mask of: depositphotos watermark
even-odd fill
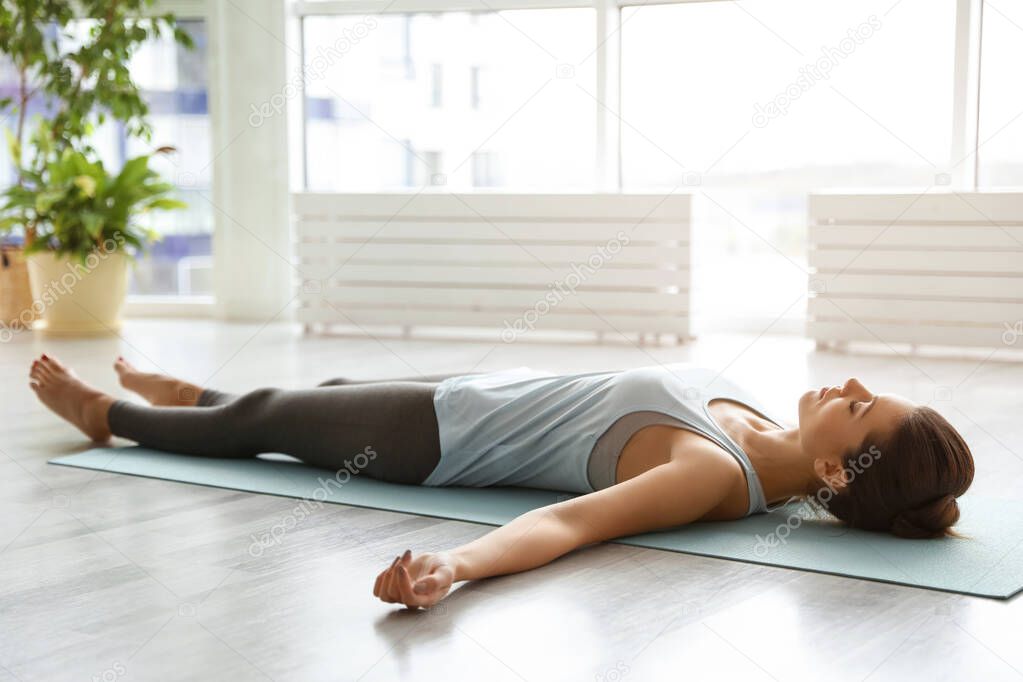
[[[1023,320],[1018,320],[1013,324],[1007,323],[1003,323],[1005,329],[1002,334],[1002,340],[1005,345],[1015,345],[1019,338],[1023,336]]]
[[[94,682],[113,682],[126,674],[127,670],[125,665],[119,661],[115,661],[113,665],[100,673],[92,675],[91,680]]]
[[[33,320],[40,316],[61,297],[70,294],[79,282],[108,258],[110,254],[124,247],[126,240],[120,232],[116,232],[113,237],[108,238],[98,245],[87,255],[82,263],[67,260],[65,264],[65,272],[58,278],[46,283],[42,290],[29,307],[20,311],[16,319],[10,320],[0,320],[0,343],[5,343],[11,340],[15,332],[30,328]]]
[[[247,552],[253,557],[261,557],[267,549],[280,544],[287,532],[294,528],[314,511],[322,508],[332,489],[340,489],[363,470],[378,454],[368,445],[363,451],[357,454],[350,460],[345,460],[343,466],[330,478],[318,478],[319,484],[310,497],[303,499],[275,524],[261,534],[250,534],[251,542]]]
[[[785,521],[777,526],[772,532],[765,536],[756,535],[756,543],[753,550],[754,555],[758,558],[762,558],[767,555],[770,550],[786,543],[792,532],[800,527],[804,520],[812,519],[817,517],[816,510],[821,509],[827,510],[831,500],[838,493],[831,487],[826,485],[818,490],[814,495],[804,501],[796,511],[788,515]],[[848,485],[878,460],[882,454],[877,446],[871,445],[866,452],[860,453],[844,470]],[[805,515],[799,512],[804,510],[808,511]]]
[[[792,103],[814,87],[820,81],[830,79],[832,70],[837,67],[881,28],[883,22],[875,15],[870,15],[867,20],[856,27],[848,30],[847,37],[839,41],[837,45],[821,47],[821,55],[813,62],[800,67],[798,77],[765,104],[756,103],[752,119],[753,125],[758,128],[765,128],[771,120],[786,115]]]
[[[258,105],[252,103],[248,123],[255,128],[262,126],[265,121],[282,112],[289,101],[304,91],[302,85],[323,78],[327,70],[338,61],[379,25],[374,17],[368,16],[351,26],[343,27],[334,42],[326,48],[318,46],[313,57],[288,80],[280,91],[274,94],[267,100]]]
[[[618,682],[624,678],[631,670],[629,666],[623,661],[619,660],[615,664],[604,671],[600,672],[595,675],[595,682]]]
[[[549,290],[534,305],[513,321],[504,320],[505,327],[501,333],[501,338],[506,344],[515,341],[519,336],[535,329],[538,320],[550,312],[568,296],[573,295],[579,286],[616,256],[630,241],[629,236],[620,230],[612,239],[600,246],[596,250],[583,264],[574,263],[570,266],[572,271],[562,279],[549,284]]]

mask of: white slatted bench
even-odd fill
[[[689,337],[689,230],[690,200],[686,195],[644,194],[517,194],[491,193],[349,194],[299,193],[292,194],[296,267],[300,271],[298,320],[310,331],[336,326],[357,327],[399,325],[407,331],[420,327],[487,328],[509,341],[535,329],[589,331],[601,334],[670,334],[680,340]]]
[[[807,333],[821,347],[859,341],[924,345],[1023,348],[1023,193],[995,192],[944,193],[923,194],[814,194],[809,199],[809,263],[811,267]]]

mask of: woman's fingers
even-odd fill
[[[375,581],[373,592],[375,596],[382,598],[384,597],[387,578],[391,568],[390,566],[379,573]]]
[[[373,592],[375,596],[383,598],[384,594],[383,590],[386,583],[387,575],[394,568],[397,558],[385,569],[377,576],[374,586]]]
[[[453,581],[453,571],[446,565],[441,565],[434,568],[426,578],[428,586],[428,591],[440,589],[449,589]]]
[[[453,574],[449,567],[445,565],[435,566],[430,574],[416,581],[413,587],[413,593],[419,596],[421,605],[432,605],[444,598],[453,583]]]
[[[426,595],[438,589],[440,583],[437,577],[433,575],[429,575],[418,580],[415,584],[413,589],[414,593],[421,595]]]
[[[451,586],[451,580],[443,574],[432,574],[419,580],[413,586],[412,591],[420,595],[432,595],[438,592],[443,596]]]
[[[390,602],[395,601],[393,597],[394,593],[391,586],[392,585],[396,567],[399,561],[400,557],[396,557],[381,576],[380,588],[378,596],[385,602]]]
[[[421,605],[421,600],[413,591],[412,581],[408,572],[403,564],[398,566],[398,579],[397,583],[402,602],[409,608],[415,608]]]
[[[398,587],[399,575],[399,569],[401,565],[401,556],[397,557],[393,566],[392,566],[387,584],[388,588],[388,596],[390,601],[395,602],[400,601],[400,592]]]

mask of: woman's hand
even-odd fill
[[[376,579],[373,592],[375,596],[388,603],[401,603],[410,608],[427,607],[434,605],[446,596],[454,580],[455,572],[453,562],[448,555],[441,553],[434,554],[426,553],[413,559],[411,550],[407,550],[404,554],[396,558],[389,567],[379,574]]]

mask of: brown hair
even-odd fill
[[[846,466],[853,476],[844,489],[832,495],[825,506],[831,514],[853,527],[869,530],[886,531],[906,538],[931,538],[954,534],[950,529],[959,520],[959,509],[956,499],[970,487],[975,471],[971,451],[960,435],[948,421],[932,408],[919,406],[903,419],[886,441],[868,440],[859,451],[846,456]],[[862,456],[864,452],[874,453],[865,461]]]

